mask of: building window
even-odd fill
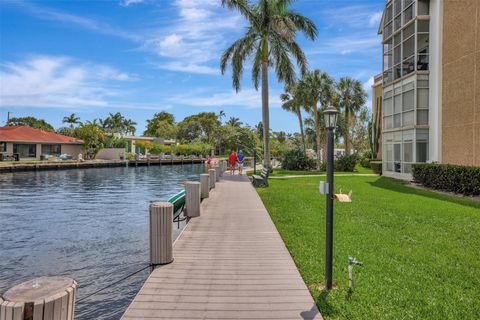
[[[429,1],[431,0],[419,0],[418,3],[418,15],[429,15]]]
[[[43,144],[42,147],[42,155],[48,155],[59,156],[61,153],[61,145],[59,144]]]
[[[6,149],[6,142],[0,142],[0,152],[4,152],[8,151]]]
[[[423,163],[427,161],[428,157],[428,143],[426,142],[417,142],[416,146],[417,146],[416,150],[417,156],[417,162],[421,162]]]
[[[36,144],[13,144],[13,153],[18,153],[20,158],[36,158]]]
[[[412,20],[415,14],[415,6],[412,0],[409,1],[405,1],[405,5],[403,6],[407,9],[405,9],[403,14],[404,18],[404,24],[405,24]]]

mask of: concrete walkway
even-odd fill
[[[307,288],[261,200],[246,176],[232,176],[225,174],[223,178],[210,193],[210,197],[202,202],[202,216],[191,220],[174,246],[174,263],[155,269],[122,318],[126,319],[322,319]]]

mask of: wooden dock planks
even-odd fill
[[[316,306],[291,257],[258,195],[246,177],[230,176],[225,174],[224,178],[212,190],[209,197],[202,202],[202,216],[190,221],[180,238],[176,242],[174,248],[174,262],[154,270],[123,316],[124,320],[131,319],[322,319]]]

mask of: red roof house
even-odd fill
[[[20,158],[33,158],[40,159],[40,155],[56,156],[63,154],[69,154],[75,157],[83,151],[83,147],[84,141],[71,137],[25,126],[6,126],[4,127],[0,127],[0,153],[8,155],[11,154],[18,154]]]

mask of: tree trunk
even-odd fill
[[[263,60],[262,63],[262,115],[263,129],[264,151],[264,167],[271,168],[270,154],[269,139],[269,108],[268,75],[268,60]]]
[[[297,112],[297,114],[299,122],[300,129],[301,139],[302,144],[304,153],[306,152],[305,135],[304,134],[303,121],[301,111],[301,109],[298,109]]]
[[[347,107],[345,111],[346,130],[344,139],[345,141],[345,153],[346,155],[350,155],[350,148],[351,150],[350,143],[350,113]]]
[[[320,157],[321,146],[320,129],[318,121],[318,109],[316,101],[315,100],[313,107],[314,124],[315,128],[316,136],[317,156],[316,162],[317,166],[317,170],[320,170],[320,161],[321,155]]]

